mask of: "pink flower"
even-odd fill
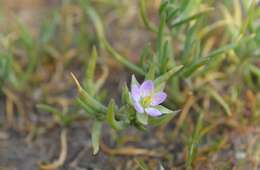
[[[134,76],[132,76],[131,92],[131,96],[134,108],[139,113],[146,113],[149,115],[154,117],[162,115],[163,113],[157,109],[156,110],[156,106],[160,105],[163,101],[164,102],[167,97],[167,94],[162,91],[158,92],[155,92],[154,82],[150,80],[148,80],[144,81],[140,86],[139,84],[136,80]]]

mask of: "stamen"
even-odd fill
[[[147,107],[151,104],[152,98],[151,96],[148,96],[141,99],[141,104],[145,109]]]

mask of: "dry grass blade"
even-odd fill
[[[155,151],[141,148],[130,147],[126,147],[113,149],[110,148],[104,144],[101,144],[100,146],[102,151],[107,154],[109,155],[118,156],[140,156],[157,157],[163,157],[163,156],[162,152]]]
[[[43,170],[53,170],[57,169],[63,165],[66,159],[67,155],[67,129],[63,129],[61,133],[60,139],[61,141],[61,150],[60,155],[58,159],[52,163],[48,164],[44,164],[40,163],[39,166],[40,169]]]
[[[9,127],[15,127],[15,111],[14,109],[16,105],[17,109],[19,116],[21,116],[22,120],[26,120],[26,113],[24,109],[23,104],[17,95],[15,94],[10,90],[6,88],[3,88],[3,91],[7,97],[6,104],[6,115],[7,123]]]
[[[184,121],[187,116],[188,113],[192,106],[195,101],[195,99],[193,95],[191,94],[189,94],[188,98],[182,109],[182,112],[181,110],[180,116],[177,121],[175,130],[174,131],[173,136],[176,137],[180,128],[180,127]]]

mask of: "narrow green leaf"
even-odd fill
[[[152,117],[150,116],[148,120],[149,125],[158,126],[163,124],[167,124],[172,118],[176,116],[179,111],[175,111],[170,114],[163,114],[162,116],[156,117]]]
[[[187,64],[181,72],[181,75],[185,77],[188,77],[198,69],[202,66],[206,64],[207,62],[208,64],[209,58],[204,58],[206,57],[198,59],[198,61],[195,61],[195,62],[191,64]]]
[[[174,74],[180,71],[183,67],[183,65],[179,65],[181,66],[177,66],[173,68],[159,77],[154,81],[157,87],[158,84],[159,85],[164,82],[171,78]]]
[[[104,46],[109,53],[110,53],[112,57],[120,63],[139,74],[144,75],[145,75],[145,73],[142,68],[139,67],[134,64],[130,61],[125,58],[116,52],[110,45],[107,40],[105,36],[104,28],[100,17],[93,8],[87,5],[82,1],[80,2],[84,5],[86,13],[91,19],[94,24],[97,31],[98,36],[102,47]]]
[[[24,24],[23,23],[19,18],[16,18],[16,22],[19,28],[20,33],[20,37],[22,42],[27,49],[28,51],[32,50],[34,43],[32,36],[29,31],[28,27]]]
[[[105,47],[114,59],[117,60],[117,61],[131,70],[141,75],[145,75],[145,73],[142,68],[139,67],[127,59],[122,56],[113,49],[107,41],[103,39],[102,41]]]
[[[95,115],[95,110],[94,110],[83,101],[78,97],[77,96],[76,101],[85,111],[89,116],[94,117]]]
[[[148,123],[148,118],[149,116],[145,113],[137,113],[136,116],[137,120],[144,125],[147,125]]]
[[[38,43],[33,38],[30,32],[28,27],[17,18],[17,24],[19,28],[20,38],[21,39],[19,39],[26,50],[27,55],[28,59],[28,63],[25,72],[21,73],[20,77],[21,82],[20,83],[22,88],[30,78],[36,68],[38,61],[38,55],[36,54],[37,48]]]
[[[86,76],[87,76],[86,78],[87,82],[92,83],[94,83],[94,79],[96,67],[97,59],[97,51],[96,47],[93,47],[92,53],[89,61],[87,70],[86,71]]]
[[[52,16],[52,20],[51,21],[47,20],[44,22],[43,27],[41,34],[41,37],[40,38],[43,43],[47,43],[51,38],[55,36],[55,32],[58,25],[60,21],[60,17],[58,12],[56,11],[55,11]]]
[[[201,55],[201,42],[199,40],[195,40],[194,42],[195,46],[194,49],[195,53],[194,51],[194,57],[193,57],[196,61]]]
[[[155,63],[151,63],[149,68],[148,72],[145,77],[145,80],[154,80],[155,76],[156,68],[157,67]]]
[[[125,104],[129,104],[130,106],[131,102],[131,98],[130,97],[128,88],[126,82],[123,86],[122,98],[121,96],[122,100],[122,103]]]
[[[117,121],[115,117],[116,116],[115,113],[116,110],[115,101],[112,99],[109,104],[108,109],[107,119],[110,126],[117,130],[121,130],[125,128],[123,127],[125,127],[123,122],[121,121]]]
[[[167,1],[165,1],[161,3],[159,9],[159,15],[162,15],[163,11],[164,13],[167,7],[169,2]]]
[[[145,0],[140,0],[139,3],[140,1],[139,7],[140,5],[140,11],[141,17],[143,21],[143,22],[146,27],[147,28],[151,31],[153,32],[157,32],[156,28],[150,23],[148,17],[147,18],[146,13]]]
[[[102,40],[105,39],[103,40],[107,39],[105,37],[105,33],[101,18],[100,17],[97,13],[94,8],[93,8],[88,4],[84,3],[86,2],[85,0],[81,0],[80,2],[81,4],[85,9],[86,14],[90,17],[91,21],[93,22],[97,33],[98,38],[101,43],[101,47],[103,47]]]
[[[94,78],[96,66],[97,54],[96,48],[94,46],[92,52],[92,53],[88,63],[85,76],[86,76],[85,79],[84,85],[85,85],[88,92],[92,94],[95,90],[93,89],[94,87]]]
[[[213,10],[212,8],[207,8],[209,9],[203,9],[205,10],[196,13],[190,16],[183,18],[179,17],[181,18],[177,19],[170,24],[170,26],[171,28],[182,25],[183,24],[187,23],[202,16],[207,13]]]
[[[9,78],[9,76],[11,72],[12,68],[11,69],[13,59],[12,55],[11,50],[9,50],[6,58],[3,56],[2,55],[4,54],[0,53],[0,68],[1,66],[0,71],[0,89]]]
[[[165,114],[176,114],[181,111],[179,110],[174,111],[167,108],[161,105],[157,105],[159,106],[155,106],[156,109]]]
[[[162,83],[158,84],[160,85],[156,85],[155,89],[155,93],[156,92],[164,91],[166,84],[166,82]]]
[[[44,104],[38,104],[35,106],[39,109],[52,113],[57,115],[61,115],[62,114],[61,111],[60,111],[57,109],[51,106]]]
[[[258,75],[256,76],[260,78],[260,68],[259,68],[252,64],[250,64],[249,67],[250,71],[256,75]]]
[[[9,73],[10,73],[10,72],[12,68],[11,67],[13,60],[12,54],[10,50],[9,50],[6,61],[4,66],[3,75],[3,76],[7,78]]]
[[[185,38],[184,47],[182,51],[181,58],[182,63],[186,64],[190,61],[190,57],[189,56],[193,55],[191,51],[192,51],[192,47],[193,47],[197,31],[197,24],[194,24],[194,25],[188,28],[186,37]]]
[[[165,15],[163,15],[160,17],[160,21],[159,30],[157,34],[157,45],[156,43],[157,57],[158,57],[160,62],[161,58],[160,60],[161,56],[162,58],[161,54],[163,50],[162,48],[163,46],[163,38],[165,23]]]
[[[230,50],[235,48],[238,44],[238,42],[233,42],[235,43],[231,43],[222,47],[217,49],[218,50],[215,50],[204,57],[207,58],[211,58],[217,55],[219,55],[223,53],[228,52]]]
[[[101,88],[105,83],[107,79],[109,73],[109,69],[107,65],[102,65],[102,71],[101,75],[99,79],[97,79],[93,85],[95,86],[95,93],[93,93],[93,95],[98,92],[99,92]]]
[[[189,15],[189,14],[195,10],[198,10],[202,0],[191,0],[193,1],[188,0],[185,2],[184,0],[182,3],[182,15],[185,16]]]
[[[192,170],[192,164],[195,159],[196,155],[197,155],[197,151],[198,145],[202,137],[201,130],[203,126],[203,114],[200,114],[196,124],[195,130],[194,130],[192,135],[190,139],[189,138],[188,149],[188,157],[185,163],[186,169],[188,170]]]
[[[223,108],[224,109],[227,116],[231,116],[232,114],[231,110],[230,110],[229,106],[225,101],[217,92],[218,91],[216,91],[212,89],[207,89],[207,90],[211,95]]]
[[[186,65],[190,65],[186,67],[181,71],[181,75],[185,77],[189,77],[192,74],[198,69],[202,66],[208,63],[214,59],[214,57],[218,56],[219,55],[229,51],[230,50],[234,48],[238,45],[238,42],[234,42],[234,43],[229,44],[218,49],[210,53],[205,56],[200,58],[196,61],[194,63],[188,64]]]
[[[180,8],[176,7],[171,9],[170,9],[169,13],[166,19],[166,21],[167,24],[172,21],[170,20],[174,20],[173,19],[177,14],[180,10],[178,9]]]
[[[81,99],[83,101],[88,105],[95,109],[95,110],[99,112],[104,113],[107,111],[107,108],[93,97],[83,89],[81,89],[78,91],[79,95],[79,96]]]
[[[168,67],[167,66],[169,60],[168,53],[169,42],[167,40],[165,43],[164,41],[163,48],[160,64],[161,62],[160,67],[160,73],[165,73]]]
[[[102,127],[102,123],[98,121],[95,121],[92,126],[91,134],[91,138],[93,150],[93,154],[95,155],[97,154],[99,150],[100,140]]]
[[[79,95],[82,101],[86,103],[88,105],[95,109],[95,110],[104,114],[106,113],[107,109],[107,108],[93,97],[86,91],[82,88],[79,82],[74,75],[74,74],[71,73],[71,75],[75,82],[76,83]]]
[[[147,60],[151,61],[151,63],[153,58],[152,57],[151,49],[151,45],[149,42],[144,48],[140,56],[139,65],[146,70],[146,64]]]
[[[38,104],[36,107],[39,109],[46,111],[54,115],[54,117],[55,115],[58,121],[58,123],[62,123],[63,125],[67,125],[68,122],[65,120],[64,121],[64,117],[63,112],[62,112],[59,110],[51,106],[44,104]]]

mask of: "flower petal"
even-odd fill
[[[131,95],[134,101],[139,101],[141,96],[141,91],[138,85],[132,85],[131,90]]]
[[[149,80],[147,80],[143,82],[140,87],[141,92],[141,96],[144,97],[148,96],[152,94],[154,90],[154,85],[153,81]]]
[[[139,102],[135,101],[133,101],[133,103],[135,110],[139,113],[144,113],[144,109],[143,108],[140,104]]]
[[[166,98],[167,98],[167,94],[163,92],[159,92],[155,94],[152,98],[151,106],[152,104],[152,106],[156,106],[162,103],[162,101],[163,103]]]
[[[146,108],[145,110],[148,115],[149,113],[149,115],[154,117],[162,115],[162,113],[158,110],[154,108]]]

